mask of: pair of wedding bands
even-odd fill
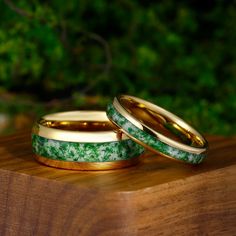
[[[49,166],[67,169],[86,170],[102,170],[122,168],[137,164],[145,148],[155,153],[180,161],[191,164],[199,164],[206,157],[208,146],[206,139],[197,131],[177,116],[158,106],[139,98],[127,95],[123,95],[115,97],[113,103],[108,105],[106,113],[102,111],[76,111],[57,113],[44,116],[33,126],[32,139],[33,150],[38,161]]]

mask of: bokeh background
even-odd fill
[[[185,119],[204,133],[211,134],[233,135],[236,131],[236,6],[235,1],[215,0],[210,1],[166,0],[161,1],[129,0],[110,1],[106,0],[76,0],[64,1],[60,0],[44,1],[35,0],[31,1],[21,0],[15,1],[5,0],[0,2],[0,133],[4,134],[29,127],[34,119],[48,112],[82,109],[104,109],[115,95],[123,93],[138,96],[152,101],[170,110]]]

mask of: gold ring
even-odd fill
[[[201,134],[180,118],[168,111],[156,105],[142,99],[133,96],[125,95],[121,95],[121,96],[114,98],[113,104],[108,105],[107,115],[111,121],[115,124],[132,139],[151,151],[174,159],[192,164],[199,164],[206,156],[208,145],[206,140]]]
[[[125,135],[115,126],[108,119],[105,112],[101,111],[74,111],[68,112],[56,113],[44,116],[37,121],[34,126],[32,132],[32,142],[33,150],[36,155],[37,160],[47,165],[66,169],[89,170],[100,170],[115,169],[129,166],[137,163],[138,156],[143,153],[144,149]]]

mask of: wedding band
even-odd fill
[[[113,103],[108,106],[107,113],[108,118],[128,136],[135,141],[151,151],[176,160],[192,164],[198,164],[206,157],[208,146],[206,139],[201,134],[180,118],[168,111],[160,107],[142,99],[132,96],[126,95],[123,95],[115,97]]]
[[[56,113],[44,116],[35,123],[32,132],[32,145],[36,160],[46,165],[65,169],[86,170],[102,170],[122,168],[137,164],[139,157],[144,152],[144,148],[129,138],[110,122],[106,115],[106,113],[101,111],[72,111],[68,112]]]

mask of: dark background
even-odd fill
[[[0,132],[4,133],[31,126],[32,120],[47,112],[75,109],[104,109],[115,95],[123,93],[137,96],[150,100],[182,117],[201,131],[205,133],[231,135],[236,132],[236,7],[235,1],[216,0],[212,1],[197,1],[179,0],[152,1],[122,0],[118,1],[92,0],[74,0],[30,1],[22,0],[14,1],[6,0],[0,2]]]

